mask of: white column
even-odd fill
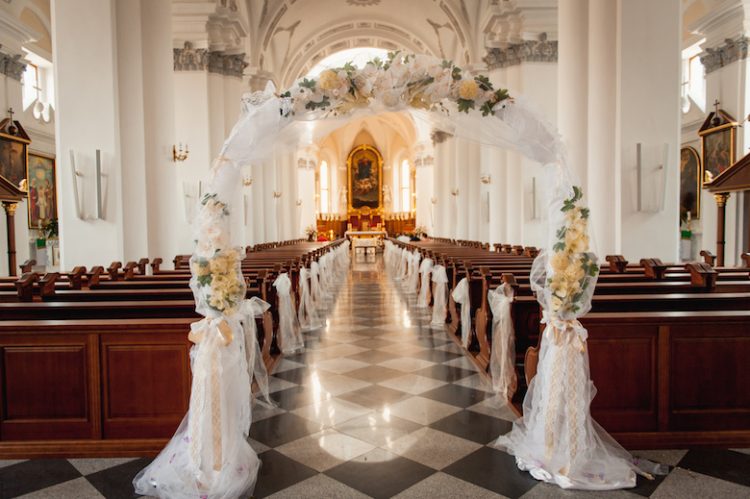
[[[506,154],[505,205],[505,210],[507,233],[507,239],[504,243],[516,245],[523,244],[523,227],[524,223],[523,206],[523,158],[521,154],[515,151],[508,150]],[[507,85],[511,95],[520,93],[522,86],[520,66],[513,66],[506,69]]]
[[[465,178],[464,187],[466,195],[462,197],[466,208],[466,216],[465,221],[466,229],[466,237],[470,240],[480,240],[480,222],[482,210],[481,181],[480,183],[481,167],[481,144],[475,141],[468,141],[467,156],[463,161],[464,167],[461,172],[461,177]]]
[[[588,124],[588,149],[587,180],[585,192],[591,211],[591,225],[598,252],[601,256],[619,252],[620,244],[619,237],[620,231],[619,202],[620,198],[619,185],[616,133],[618,107],[617,102],[617,32],[618,2],[598,1],[589,4],[589,29]]]
[[[52,18],[52,37],[57,104],[56,115],[56,149],[60,179],[59,222],[61,237],[61,268],[69,269],[76,265],[108,264],[111,260],[122,260],[124,256],[123,244],[122,177],[118,113],[119,113],[116,22],[115,2],[111,0],[53,0],[51,4]],[[102,150],[103,173],[107,175],[104,185],[105,201],[103,220],[79,220],[76,211],[70,161],[70,150],[76,153],[77,168],[85,177],[79,193],[91,208],[95,196],[95,149]],[[94,209],[90,208],[89,215],[95,216]]]
[[[455,208],[452,221],[452,225],[454,236],[459,239],[469,239],[469,207],[471,200],[471,196],[469,178],[471,177],[470,152],[470,142],[466,139],[457,137],[451,140],[455,143],[454,155],[451,167],[452,173],[450,180],[450,189],[458,189],[459,192],[457,196],[453,196],[453,201]]]
[[[567,147],[569,163],[579,182],[585,185],[587,169],[588,77],[588,18],[589,0],[566,0],[558,3],[558,84],[557,88],[558,128]]]

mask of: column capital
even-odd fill
[[[8,216],[13,217],[15,214],[18,206],[18,202],[8,201],[3,201],[3,207],[5,210]]]
[[[729,199],[730,193],[714,193],[714,198],[716,202],[718,207],[724,207]]]
[[[705,69],[706,74],[713,72],[735,61],[746,59],[748,55],[748,39],[745,35],[741,35],[736,38],[732,39],[731,38],[725,39],[721,45],[714,47],[704,47],[703,51],[699,57]]]
[[[487,65],[489,70],[508,67],[521,64],[523,62],[557,62],[558,58],[558,42],[555,40],[548,40],[546,33],[541,33],[537,40],[526,40],[519,43],[510,44],[503,48],[489,48],[486,55],[483,59]]]

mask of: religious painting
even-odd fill
[[[349,211],[363,213],[376,212],[380,210],[382,205],[382,157],[376,148],[368,145],[360,145],[352,150],[347,160],[348,172]]]
[[[56,192],[55,161],[54,157],[32,152],[28,156],[28,168],[29,228],[42,229],[53,219],[57,219],[57,201]]]
[[[702,142],[702,181],[703,185],[711,183],[735,162],[735,137],[737,124],[732,117],[722,110],[718,109],[710,114],[699,132]]]
[[[682,147],[680,155],[680,219],[685,220],[689,211],[692,220],[700,218],[700,195],[702,182],[701,177],[701,164],[700,157],[696,149],[692,147]]]
[[[23,188],[22,183],[26,178],[27,154],[27,146],[28,142],[18,137],[0,133],[0,175],[15,186]]]

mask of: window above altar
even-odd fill
[[[341,67],[349,61],[355,66],[361,68],[369,61],[377,57],[383,59],[387,58],[388,51],[385,49],[369,47],[357,47],[359,48],[346,49],[329,55],[320,60],[305,76],[310,77],[318,76],[324,70],[330,68]]]

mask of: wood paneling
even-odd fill
[[[615,327],[600,327],[591,327],[588,343],[590,356],[591,377],[598,390],[591,406],[592,413],[596,420],[611,431],[655,431],[657,427],[657,344],[658,330],[656,326],[646,327],[629,326]]]
[[[719,426],[727,430],[750,428],[750,337],[748,324],[735,324],[717,330],[694,325],[680,325],[672,328],[671,354],[671,425],[674,430],[710,429]]]
[[[127,334],[109,335],[102,338],[103,425],[104,438],[146,438],[171,436],[188,409],[190,383],[189,346],[184,334],[159,334],[155,330],[152,336]]]
[[[91,370],[98,368],[96,336],[74,335],[60,337],[48,335],[17,337],[0,337],[3,412],[0,424],[0,437],[4,440],[18,440],[48,438],[65,439],[95,437],[98,431],[98,380],[90,376]]]

